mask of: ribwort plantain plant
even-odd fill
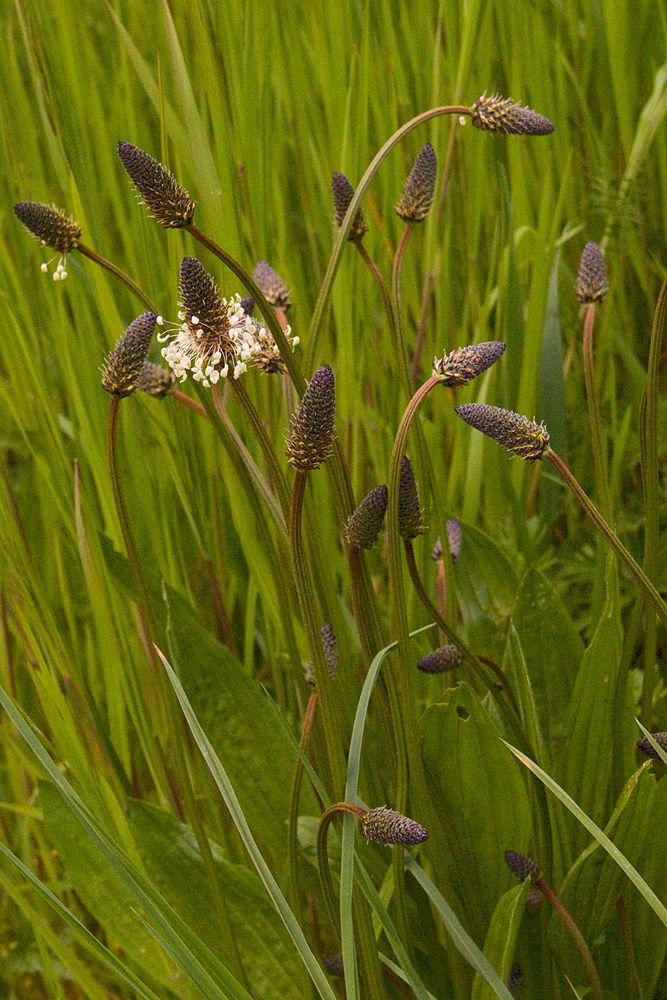
[[[70,526],[43,571],[21,477],[5,474],[8,570],[0,582],[5,668],[0,698],[12,726],[4,742],[21,763],[6,783],[25,797],[7,810],[3,853],[32,890],[1,876],[8,901],[36,928],[44,983],[54,983],[84,954],[95,974],[78,973],[86,996],[336,997],[332,975],[343,976],[346,998],[564,996],[569,984],[596,997],[654,994],[666,977],[667,927],[659,837],[667,812],[654,746],[631,729],[636,708],[650,730],[667,726],[657,653],[667,615],[660,570],[659,378],[667,310],[664,291],[658,301],[642,401],[627,411],[640,440],[634,521],[624,516],[613,430],[618,424],[602,348],[593,352],[594,318],[615,301],[600,247],[586,244],[576,292],[585,312],[581,359],[586,458],[564,451],[558,428],[527,418],[537,364],[520,338],[549,296],[542,365],[560,305],[544,261],[574,242],[575,229],[558,230],[546,179],[536,224],[529,203],[496,218],[491,175],[481,197],[479,159],[491,143],[498,162],[534,187],[547,162],[525,148],[533,141],[557,157],[559,134],[545,116],[497,94],[421,112],[392,133],[354,185],[337,169],[329,183],[325,160],[353,175],[350,130],[358,110],[350,102],[341,149],[294,141],[292,174],[268,183],[263,219],[253,212],[258,173],[236,163],[235,129],[226,154],[235,169],[222,185],[205,135],[215,116],[198,114],[171,27],[169,40],[189,127],[182,132],[162,87],[148,88],[166,121],[163,141],[119,142],[116,182],[124,169],[146,211],[136,208],[125,177],[98,218],[85,192],[91,176],[74,162],[69,195],[82,224],[58,207],[22,200],[13,209],[23,226],[59,256],[54,277],[62,334],[22,355],[26,371],[38,372],[28,398],[49,410],[53,366],[68,374],[73,403],[44,424],[56,458],[52,476],[16,393],[3,397],[56,514]],[[114,211],[125,219],[114,251],[131,275],[87,246],[89,231],[102,243]],[[272,228],[280,193],[315,266],[307,269],[299,242]],[[560,483],[565,483],[613,555],[591,567],[588,528]],[[61,581],[62,607],[38,599],[43,575]],[[507,850],[516,886],[501,862],[507,843],[527,844],[541,863]],[[130,294],[145,308],[109,352],[124,322]],[[458,254],[471,275],[459,286],[444,279]],[[526,461],[510,464],[464,422]],[[90,389],[83,374],[107,353],[101,379]],[[102,388],[109,394],[106,464],[103,455]],[[438,351],[427,376],[421,371],[423,340]],[[231,94],[218,109],[233,124]],[[578,372],[577,341],[572,333],[571,372]],[[531,302],[519,302],[528,268]],[[198,20],[189,29],[201,41],[208,28]],[[127,137],[137,130],[138,115],[127,117]],[[25,843],[39,860],[26,866]]]

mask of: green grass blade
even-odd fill
[[[635,886],[664,925],[667,926],[667,910],[644,880],[626,858],[603,832],[583,811],[565,791],[547,774],[536,764],[519,751],[507,743],[508,747],[520,761],[542,781],[546,786],[566,807],[612,857]]]
[[[181,684],[163,654],[159,654],[191,730],[207,765],[224,799],[237,829],[250,856],[308,971],[315,986],[323,1000],[336,1000],[335,995],[326,979],[277,883],[260,853],[235,794],[234,790],[218,757],[198,722]]]

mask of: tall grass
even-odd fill
[[[667,988],[662,764],[636,760],[636,714],[650,731],[667,730],[660,595],[664,590],[664,410],[661,381],[667,206],[667,21],[664,1],[420,3],[269,4],[260,0],[148,4],[4,2],[0,78],[2,202],[0,388],[0,586],[2,981],[7,997],[334,997],[340,990],[324,958],[342,955],[347,997],[508,997],[522,971],[525,999],[602,993],[556,911],[517,884],[502,858],[507,849],[532,856],[586,941],[606,997],[659,996]],[[160,401],[138,392],[117,402],[115,487],[107,443],[109,404],[99,371],[125,329],[152,302],[170,327],[178,326],[180,262],[197,257],[227,297],[247,294],[256,261],[267,260],[289,287],[291,335],[301,338],[287,373],[251,371],[211,392],[188,381]],[[443,104],[470,107],[483,93],[512,96],[554,122],[552,136],[488,135],[458,115],[433,117],[408,133],[370,173],[360,204],[369,226],[361,253],[333,224],[331,174],[341,170],[357,188],[377,153],[408,120]],[[544,421],[560,454],[635,562],[617,560],[549,462],[524,463],[462,423],[453,407],[470,402],[498,406]],[[326,363],[336,376],[334,454],[317,470],[293,473],[284,446],[305,384]],[[162,229],[139,202],[115,150],[127,141],[164,163],[195,201],[198,232]],[[22,200],[56,204],[82,226],[82,242],[130,276],[144,296],[77,251],[68,254],[64,283],[39,270],[54,253],[29,237],[11,209]],[[392,268],[404,225],[394,210],[415,157],[429,141],[438,159],[433,209],[409,236],[400,277],[401,323],[391,321]],[[343,799],[359,811],[387,804],[427,827],[429,840],[408,850],[365,842],[349,812],[317,837],[320,814]],[[604,248],[610,291],[593,319],[593,379],[585,370],[576,272],[589,239]],[[488,340],[506,344],[504,357],[468,387],[427,386],[433,358]],[[377,545],[360,555],[345,537],[345,520],[368,492],[388,483],[388,515]],[[398,486],[404,452],[415,469],[424,533],[401,544]],[[434,677],[416,669],[418,660],[453,637],[464,658],[458,670]],[[338,667],[333,679],[318,637],[326,621],[336,635]],[[447,521],[462,524],[461,556],[449,553]],[[384,300],[364,255],[379,269],[388,290]],[[310,659],[316,687],[303,680]]]

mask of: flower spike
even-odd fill
[[[381,485],[372,490],[362,501],[348,519],[345,531],[347,540],[355,549],[370,549],[376,542],[383,523],[388,503],[388,490],[386,485]]]
[[[130,143],[121,141],[118,145],[118,153],[123,166],[147,205],[164,228],[188,228],[192,222],[196,206],[188,194],[160,162]]]
[[[491,341],[459,348],[439,359],[434,359],[432,371],[434,376],[438,377],[445,386],[463,386],[492,366],[502,355],[506,348],[504,343]]]
[[[587,304],[604,301],[608,290],[606,266],[599,246],[595,242],[591,241],[586,244],[583,252],[578,276],[577,289],[578,298],[582,303]]]
[[[45,245],[53,249],[64,257],[78,246],[81,235],[81,229],[77,222],[55,206],[29,201],[23,201],[14,205],[14,212],[25,227]]]
[[[110,354],[103,372],[102,383],[104,389],[112,395],[120,398],[130,395],[139,387],[157,317],[155,313],[149,311],[142,314],[132,322]]]
[[[399,203],[396,207],[397,214],[405,221],[409,223],[415,223],[423,221],[430,210],[434,194],[437,174],[437,159],[431,143],[426,143],[420,151],[413,167],[405,183],[403,194]]]
[[[645,735],[637,741],[637,746],[640,751],[648,757],[655,759],[660,759],[658,754]],[[660,748],[667,752],[667,732],[652,733],[653,738]]]
[[[477,404],[464,404],[454,409],[458,416],[471,426],[497,441],[510,451],[531,462],[537,459],[541,460],[544,453],[549,448],[550,436],[545,426],[513,412],[493,406]]]
[[[539,867],[534,860],[515,851],[507,850],[505,853],[505,859],[506,863],[512,872],[520,881],[525,881],[529,876],[532,882],[539,878]]]
[[[394,845],[398,844],[412,845],[421,843],[428,839],[428,832],[416,822],[384,806],[369,811],[362,820],[362,830],[365,838],[381,843]]]
[[[151,362],[145,362],[137,385],[137,389],[155,398],[162,399],[173,390],[175,383],[175,377],[172,371]]]
[[[474,104],[470,111],[473,126],[482,130],[510,135],[545,135],[554,132],[554,126],[547,118],[530,109],[521,105],[510,98],[504,98],[499,95],[494,95],[487,97],[485,93]]]
[[[254,281],[260,289],[271,306],[286,310],[292,305],[285,282],[266,261],[260,260],[255,266],[253,274]]]
[[[340,228],[343,223],[347,210],[355,193],[348,179],[341,172],[334,172],[332,179],[332,190],[336,225]],[[353,242],[361,240],[368,228],[367,224],[359,208],[352,223],[347,240]]]
[[[399,532],[404,541],[413,539],[424,533],[423,519],[420,507],[418,491],[411,463],[407,456],[402,456],[399,479],[399,509],[398,514]]]
[[[288,462],[295,468],[302,471],[316,470],[331,454],[334,429],[335,399],[335,385],[334,374],[329,365],[323,365],[315,373],[304,394],[299,409],[293,419],[293,427],[286,446]]]
[[[422,672],[434,674],[446,672],[455,669],[460,666],[463,661],[463,655],[455,645],[446,645],[427,654],[418,662],[417,667]]]

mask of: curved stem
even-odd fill
[[[202,417],[207,420],[211,420],[210,419],[204,407],[199,403],[191,398],[191,397],[176,389],[172,389],[169,395],[175,399],[181,404],[189,408]]]
[[[428,121],[439,116],[455,114],[468,116],[472,110],[466,106],[451,105],[428,110],[418,115],[399,128],[382,147],[371,162],[358,185],[339,230],[326,273],[322,283],[308,334],[308,359],[314,358],[318,332],[322,322],[336,272],[340,262],[343,247],[360,204],[375,174],[392,149],[408,134],[416,128]]]
[[[159,310],[151,300],[135,282],[124,272],[114,264],[106,259],[90,248],[80,243],[75,248],[83,255],[101,266],[112,274],[124,284],[149,310],[158,314]]]
[[[591,994],[594,1000],[602,1000],[603,994],[601,982],[591,954],[587,944],[574,920],[550,887],[539,877],[534,883],[557,912],[563,921],[575,943],[581,955],[587,970],[591,987]]]
[[[317,860],[320,882],[328,914],[334,929],[338,929],[337,902],[330,870],[327,849],[328,828],[332,820],[338,813],[347,812],[362,820],[367,812],[361,807],[347,802],[339,802],[334,804],[322,814],[318,828],[316,845],[317,851]]]
[[[667,605],[656,588],[636,561],[588,497],[574,476],[559,456],[552,449],[547,449],[544,453],[543,457],[549,460],[570,490],[590,517],[604,538],[619,558],[647,598],[655,608],[663,624],[667,627]]]

